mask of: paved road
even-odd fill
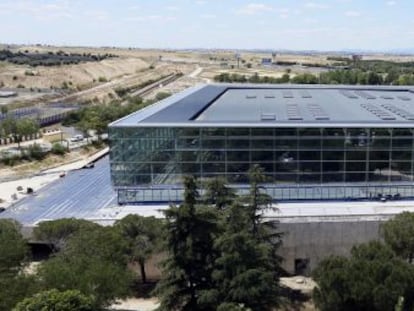
[[[0,214],[0,218],[12,218],[27,226],[33,225],[40,221],[45,220],[73,217],[78,218],[93,218],[102,209],[116,205],[116,192],[111,188],[109,166],[109,157],[107,156],[95,163],[95,167],[91,169],[82,169],[69,172],[66,176],[44,187],[32,196],[28,196],[14,205],[4,212]]]

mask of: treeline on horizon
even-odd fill
[[[39,52],[37,51],[33,53],[27,50],[23,52],[13,52],[9,50],[4,49],[0,51],[0,61],[5,61],[16,64],[21,65],[28,65],[33,67],[40,66],[56,66],[72,64],[78,64],[82,62],[94,62],[103,60],[109,58],[117,57],[117,55],[108,53],[104,54],[97,54],[97,55],[89,53],[68,53],[61,50],[56,52],[48,51],[50,52]]]
[[[385,74],[379,73],[372,71],[363,71],[359,69],[353,69],[349,70],[337,70],[320,73],[319,76],[309,73],[299,74],[292,76],[288,73],[283,74],[281,77],[262,76],[255,72],[252,76],[247,76],[243,74],[231,73],[222,73],[214,77],[215,82],[238,83],[255,83],[280,84],[284,83],[305,84],[336,84],[359,85],[414,85],[414,73],[399,73],[395,71],[391,71]]]
[[[224,73],[214,76],[215,82],[242,83],[264,83],[275,84],[284,83],[307,84],[337,84],[360,85],[414,85],[414,62],[397,62],[381,60],[354,60],[344,57],[328,57],[327,61],[336,61],[332,64],[302,64],[303,66],[312,67],[324,67],[331,70],[317,74],[307,73],[292,75],[290,67],[286,69],[286,73],[280,77],[262,76],[256,73],[252,75],[246,75],[234,73]],[[274,64],[282,66],[289,66],[298,65],[298,62],[279,61]]]

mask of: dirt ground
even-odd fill
[[[265,67],[261,65],[262,58],[273,58],[273,61],[286,61],[302,63],[329,64],[333,62],[326,59],[330,56],[342,56],[338,54],[332,55],[320,53],[302,53],[280,52],[274,56],[270,53],[243,51],[237,51],[240,56],[240,68],[237,67],[236,51],[214,50],[186,50],[180,51],[148,49],[69,47],[35,46],[22,46],[14,49],[14,51],[45,52],[56,52],[60,50],[69,53],[116,54],[117,58],[111,58],[98,62],[88,62],[75,65],[64,65],[56,67],[17,65],[6,62],[0,62],[0,82],[4,87],[15,88],[20,85],[26,89],[35,88],[41,88],[46,89],[67,87],[66,92],[73,93],[80,92],[79,97],[69,97],[69,99],[84,100],[107,101],[116,96],[114,89],[121,87],[136,86],[145,81],[157,79],[172,72],[183,72],[185,76],[164,90],[169,92],[174,93],[196,84],[212,82],[215,75],[225,72],[243,74],[249,76],[255,73],[276,77],[280,77],[289,69],[291,76],[305,72],[318,73],[327,69],[303,67],[301,65],[272,67]],[[414,56],[390,55],[374,54],[376,55],[363,55],[364,59],[379,59],[397,61],[414,61]],[[187,76],[197,68],[202,69],[195,77]],[[245,68],[247,63],[251,63],[251,68]],[[17,97],[16,101],[25,100]]]

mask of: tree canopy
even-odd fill
[[[270,227],[265,225],[262,215],[264,210],[270,207],[270,198],[261,192],[260,184],[265,180],[259,167],[253,167],[251,173],[251,191],[247,197],[238,197],[227,187],[223,179],[213,180],[207,183],[205,195],[200,199],[196,180],[190,176],[184,179],[185,190],[183,203],[178,206],[172,206],[165,212],[167,220],[167,245],[168,257],[163,268],[164,277],[160,282],[157,288],[161,303],[160,310],[272,310],[278,303],[278,285],[279,257],[273,257],[279,245],[278,235],[274,226],[268,231]]]
[[[408,212],[404,212],[397,215],[392,219],[384,223],[381,228],[383,236],[385,241],[395,252],[399,256],[407,260],[412,264],[414,257],[414,213]]]
[[[48,289],[56,289],[60,290],[75,289],[79,290],[82,294],[94,297],[94,306],[99,307],[106,306],[111,303],[117,298],[125,297],[129,292],[129,287],[132,280],[132,273],[127,269],[126,244],[119,232],[110,227],[99,227],[92,229],[81,230],[72,235],[67,242],[66,246],[52,258],[43,263],[38,272],[38,278],[43,288]]]
[[[35,283],[33,278],[25,275],[22,272],[25,265],[28,253],[28,250],[26,242],[20,232],[20,225],[15,221],[0,219],[0,310],[11,310],[16,303],[28,295],[30,295],[36,290]]]
[[[82,294],[76,290],[69,290],[61,292],[53,288],[52,290],[40,292],[31,297],[25,299],[21,302],[17,304],[13,311],[84,311],[92,311],[97,310],[94,306],[93,301],[93,297],[89,297]]]
[[[312,274],[318,285],[314,291],[314,300],[316,305],[321,311],[328,310],[355,310],[392,311],[399,302],[402,296],[404,300],[404,310],[412,310],[414,298],[414,268],[409,264],[396,256],[389,247],[379,242],[375,241],[357,246],[352,249],[350,258],[332,256],[322,261]]]
[[[163,221],[154,217],[145,217],[131,214],[116,222],[115,224],[115,228],[119,229],[122,236],[127,243],[129,262],[137,262],[140,266],[140,270],[142,282],[146,283],[147,279],[146,278],[145,263],[150,257],[161,250],[161,246],[163,239]]]
[[[70,237],[80,231],[96,229],[98,225],[89,221],[84,220],[80,219],[71,218],[69,219],[56,219],[58,220],[40,222],[34,229],[33,232],[34,238],[38,240],[48,244],[52,246],[55,251],[59,251],[65,247]]]

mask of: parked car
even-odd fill
[[[71,143],[72,142],[76,142],[83,141],[84,138],[83,135],[79,134],[77,135],[76,135],[70,138]]]

